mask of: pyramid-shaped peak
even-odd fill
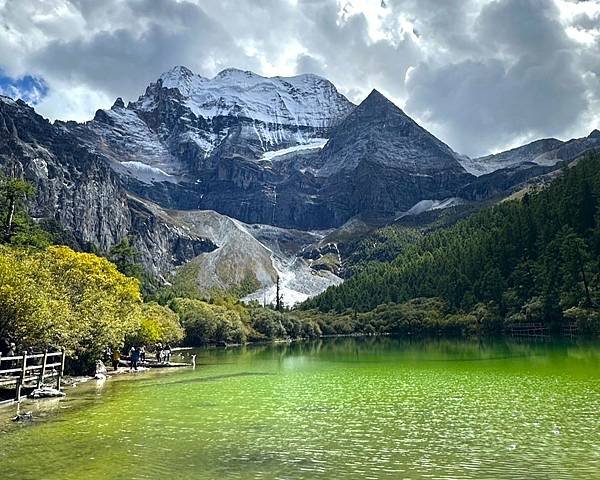
[[[594,129],[588,136],[588,138],[600,138],[600,130],[596,129]]]
[[[376,89],[372,89],[372,90],[369,94],[365,99],[365,101],[369,100],[370,101],[390,101],[383,94]]]
[[[459,163],[456,154],[445,144],[419,125],[392,102],[377,90],[373,90],[335,130],[320,155],[327,160],[319,171],[319,175],[328,176],[343,170],[353,170],[364,161],[375,163],[391,168],[402,169],[408,172],[428,175],[443,171],[453,172],[458,176],[466,173]]]
[[[365,112],[382,111],[392,112],[406,116],[402,110],[390,100],[377,90],[373,89],[370,93],[359,105],[357,109],[357,113]]]

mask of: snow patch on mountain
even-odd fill
[[[0,95],[0,101],[9,105],[15,105],[16,103],[12,98],[8,97],[9,96]]]
[[[301,231],[277,227],[269,225],[250,225],[234,220],[238,226],[250,234],[270,252],[273,267],[276,271],[280,281],[280,292],[283,304],[290,307],[305,300],[321,293],[330,286],[342,283],[343,279],[328,271],[319,271],[312,269],[307,261],[298,255],[304,247],[322,240],[327,232],[313,231]],[[243,298],[243,302],[257,301],[261,303],[274,304],[276,300],[276,284],[272,283]]]
[[[404,212],[395,219],[398,220],[406,216],[415,216],[425,212],[430,211],[444,209],[464,204],[464,200],[458,197],[451,197],[441,200],[429,200],[431,199],[422,200],[413,205],[408,211]]]
[[[282,299],[282,303],[286,306],[291,307],[312,297],[321,293],[330,286],[341,284],[343,280],[332,273],[327,271],[316,271],[310,268],[304,260],[298,257],[286,258],[281,258],[276,255],[272,255],[273,265],[276,270],[280,280],[280,294]],[[276,303],[276,293],[277,289],[276,284],[265,287],[243,298],[243,302],[257,301],[268,305]]]
[[[301,144],[277,150],[265,152],[260,159],[270,161],[277,157],[278,157],[292,153],[296,153],[301,152],[308,150],[319,150],[323,148],[327,143],[328,139],[322,138],[309,139],[308,143]]]
[[[125,173],[144,183],[151,184],[161,182],[166,182],[177,183],[177,180],[174,176],[167,173],[159,168],[155,167],[136,161],[123,161],[116,168],[120,170],[119,167],[120,166]]]

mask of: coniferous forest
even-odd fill
[[[492,330],[500,330],[506,324],[522,322],[540,322],[555,330],[566,322],[578,322],[584,330],[597,333],[599,326],[598,306],[600,301],[600,216],[598,210],[600,191],[600,157],[596,155],[583,160],[571,168],[564,168],[561,176],[544,188],[529,191],[520,197],[483,210],[447,229],[440,229],[422,237],[391,262],[371,264],[340,286],[331,288],[319,296],[305,303],[304,309],[316,309],[322,312],[377,312],[397,310],[400,304],[407,302],[403,307],[436,303],[447,320],[487,326]]]

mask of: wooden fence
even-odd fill
[[[56,376],[56,388],[60,389],[62,378],[64,374],[65,356],[65,351],[61,349],[60,351],[35,354],[24,354],[17,356],[4,357],[0,355],[0,387],[6,387],[15,386],[15,401],[20,402],[22,389],[25,383],[35,382],[38,389],[42,385],[46,377]]]

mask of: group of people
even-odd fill
[[[146,362],[146,348],[143,344],[142,346],[132,346],[128,352],[129,360],[129,366],[130,370],[138,370],[139,366]],[[172,350],[169,344],[164,345],[161,343],[157,343],[154,347],[156,354],[156,361],[160,363],[170,363],[171,355]],[[121,353],[118,348],[112,349],[107,347],[106,354],[106,358],[111,360],[114,371],[117,370],[121,362]]]
[[[162,363],[168,363],[170,362],[172,350],[170,345],[168,343],[163,346],[163,344],[159,342],[155,346],[156,358],[157,362]]]

